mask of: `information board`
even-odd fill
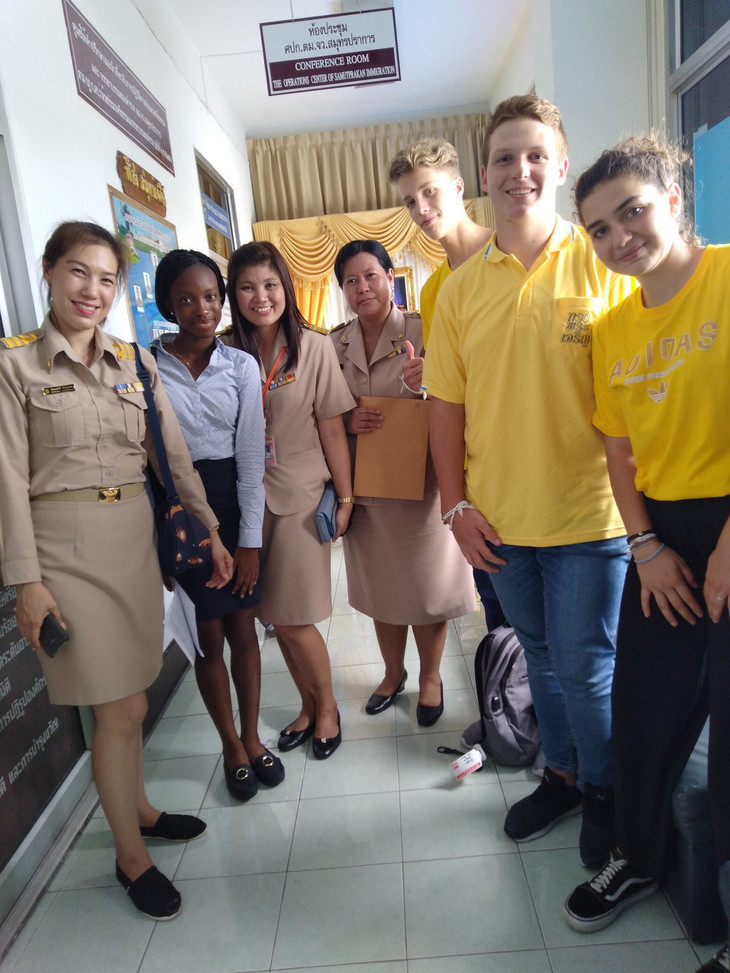
[[[85,751],[85,746],[78,708],[55,706],[50,703],[40,664],[32,647],[19,633],[15,617],[16,589],[12,586],[4,587],[0,577],[0,823],[0,872],[30,831],[57,789]]]

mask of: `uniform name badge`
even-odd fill
[[[276,457],[274,440],[272,436],[265,436],[265,467],[272,467],[276,466]]]

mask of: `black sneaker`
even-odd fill
[[[583,815],[579,843],[580,858],[583,865],[589,868],[599,868],[607,862],[615,845],[614,816],[614,795],[612,789],[599,788],[586,783],[583,798]]]
[[[697,973],[728,973],[730,970],[730,943],[726,943],[720,951],[706,963],[701,966]]]
[[[655,879],[640,874],[614,849],[605,867],[590,880],[577,886],[566,900],[564,910],[565,919],[571,927],[581,932],[594,932],[608,926],[625,908],[653,894],[659,886]]]
[[[508,836],[517,842],[529,841],[540,837],[550,831],[555,824],[564,818],[580,813],[583,796],[578,788],[568,785],[562,777],[552,772],[549,767],[545,767],[544,775],[540,784],[532,794],[513,805],[509,810],[504,823],[504,829]]]

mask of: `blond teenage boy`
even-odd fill
[[[599,266],[585,232],[555,214],[556,191],[568,174],[567,142],[557,107],[536,96],[518,96],[501,103],[494,112],[485,137],[481,178],[494,206],[496,229],[488,244],[445,281],[439,295],[423,377],[432,398],[432,450],[442,498],[442,509],[469,564],[490,572],[497,595],[526,652],[530,682],[548,766],[538,790],[509,809],[504,829],[515,841],[530,841],[548,832],[560,819],[584,810],[579,852],[584,865],[601,865],[607,858],[613,843],[613,800],[610,749],[610,701],[619,601],[626,568],[624,531],[612,496],[600,439],[591,423],[593,400],[590,352],[592,326],[600,315],[624,296],[632,285]]]
[[[455,146],[443,139],[432,138],[419,141],[401,150],[390,163],[389,178],[395,185],[412,219],[430,239],[439,241],[446,254],[446,259],[427,280],[420,292],[420,312],[425,346],[428,342],[437,296],[444,280],[470,257],[486,245],[493,231],[474,222],[467,215],[463,201],[464,183]],[[474,578],[485,612],[486,625],[490,631],[506,621],[488,573],[474,568]]]

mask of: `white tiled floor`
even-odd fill
[[[241,807],[229,796],[223,781],[218,740],[189,673],[144,750],[150,799],[169,811],[199,812],[208,823],[207,835],[185,847],[155,842],[155,863],[176,882],[184,898],[183,913],[174,922],[154,924],[134,911],[114,878],[111,836],[99,811],[80,836],[2,964],[9,973],[242,973],[246,971],[328,970],[333,973],[525,973],[693,973],[713,950],[689,944],[662,892],[635,907],[604,931],[588,937],[572,931],[562,919],[562,901],[573,886],[587,877],[576,853],[580,817],[564,822],[542,839],[518,848],[502,832],[506,807],[537,785],[529,771],[493,767],[456,783],[437,745],[458,746],[459,733],[477,716],[471,673],[474,651],[485,630],[480,614],[457,620],[450,628],[444,661],[445,713],[433,729],[421,730],[415,720],[418,662],[414,644],[408,643],[408,688],[392,709],[375,718],[364,715],[364,702],[381,677],[381,662],[371,623],[348,608],[340,548],[334,548],[335,613],[322,627],[330,651],[345,743],[329,761],[316,762],[302,748],[284,756],[287,780]],[[274,747],[280,729],[297,713],[297,695],[274,641],[263,642],[262,738]]]

